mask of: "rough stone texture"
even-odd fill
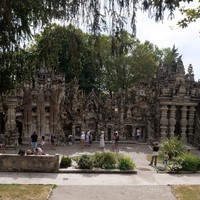
[[[187,75],[185,72],[183,63],[180,56],[178,60],[176,69],[171,66],[166,65],[159,67],[155,78],[151,83],[143,80],[129,88],[128,91],[121,90],[112,97],[107,97],[102,100],[101,96],[97,96],[93,90],[88,96],[79,89],[78,81],[76,78],[70,83],[65,83],[65,79],[63,75],[48,72],[42,68],[35,74],[34,82],[26,81],[23,85],[19,86],[9,94],[7,99],[4,103],[8,108],[4,117],[5,129],[1,128],[9,140],[15,139],[16,127],[19,136],[23,141],[30,137],[33,131],[36,131],[40,137],[44,135],[48,137],[52,134],[57,134],[57,140],[61,143],[66,142],[67,136],[71,134],[74,140],[78,140],[82,130],[90,129],[94,140],[99,140],[100,131],[104,130],[106,140],[111,142],[113,131],[119,130],[120,140],[135,140],[136,127],[139,127],[142,134],[141,141],[146,142],[154,140],[161,140],[167,137],[179,136],[184,141],[196,145],[200,145],[200,137],[199,133],[200,127],[200,121],[199,119],[200,109],[198,105],[200,98],[200,83],[195,81],[192,66],[189,66]]]
[[[54,172],[58,172],[59,168],[59,155],[54,155],[56,156],[50,155],[42,155],[44,156],[33,155],[25,156],[27,155],[22,156],[11,154],[0,154],[0,171],[11,172],[49,172],[53,173]]]

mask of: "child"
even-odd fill
[[[166,151],[163,157],[164,158],[163,163],[166,167],[169,159],[169,156]]]

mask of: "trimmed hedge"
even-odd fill
[[[182,171],[188,171],[195,172],[200,170],[200,158],[198,156],[190,154],[184,153],[186,154],[184,154],[180,156],[175,159],[174,163],[169,166],[169,171],[177,171],[175,172]]]
[[[111,169],[130,170],[134,170],[135,166],[134,162],[132,160],[129,156],[120,154],[121,155],[110,152],[97,152],[93,155],[81,155],[77,162],[79,169],[92,169],[93,167],[97,168],[106,169]]]

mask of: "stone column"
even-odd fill
[[[6,115],[5,130],[5,137],[8,139],[7,144],[10,145],[16,145],[17,143],[18,134],[16,128],[16,123],[15,106],[17,105],[18,99],[16,98],[8,97],[6,103],[6,104],[8,108]]]
[[[181,125],[181,140],[186,143],[187,141],[186,132],[188,123],[187,118],[187,110],[188,110],[186,106],[183,106],[181,110],[182,112],[181,119],[181,123],[180,121]]]
[[[170,137],[174,137],[175,126],[176,122],[176,116],[175,111],[176,113],[176,107],[175,106],[171,106],[170,111],[169,126],[170,124],[169,129]]]
[[[192,105],[189,109],[189,112],[188,116],[189,114],[188,123],[188,129],[189,135],[188,133],[189,139],[189,143],[191,143],[193,141],[194,137],[194,123],[195,111],[195,107],[193,106]]]
[[[76,139],[75,136],[76,138],[76,134],[75,125],[73,123],[72,128],[72,135],[73,139]]]
[[[161,141],[162,141],[166,138],[167,132],[168,121],[167,116],[168,109],[167,105],[162,105],[161,108],[161,118],[160,122],[161,136]]]

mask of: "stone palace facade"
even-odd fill
[[[79,84],[76,78],[70,83],[66,83],[63,75],[49,72],[43,69],[39,70],[35,75],[34,81],[25,81],[25,83],[9,93],[0,105],[1,121],[0,129],[7,139],[9,144],[14,144],[19,136],[23,140],[28,139],[35,130],[41,138],[42,135],[49,136],[54,133],[58,137],[66,137],[71,133],[74,140],[79,140],[81,131],[90,129],[93,135],[94,140],[98,140],[102,129],[105,133],[106,140],[110,141],[112,137],[112,133],[116,130],[120,133],[120,140],[128,141],[135,140],[136,127],[140,129],[142,134],[141,141],[146,142],[156,140],[161,140],[167,137],[172,137],[176,136],[180,137],[183,141],[196,145],[200,144],[200,108],[199,104],[200,98],[200,83],[195,81],[192,66],[189,66],[186,74],[183,63],[180,56],[177,62],[177,66],[175,70],[170,66],[165,66],[159,67],[156,76],[152,82],[143,81],[130,87],[128,91],[121,90],[111,98],[109,97],[104,98],[96,95],[94,90],[88,96],[83,91],[79,90]]]

